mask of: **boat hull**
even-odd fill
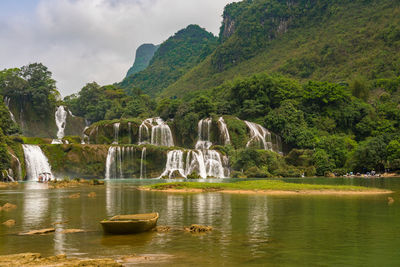
[[[127,219],[117,220],[113,220],[114,217],[109,220],[102,221],[101,224],[105,233],[110,234],[132,234],[144,232],[151,230],[155,227],[159,216],[157,212],[153,214],[145,214],[144,218],[145,217],[150,217],[149,215],[154,215],[150,218],[137,219],[131,220]],[[114,216],[117,217],[119,216]]]

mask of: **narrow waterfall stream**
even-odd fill
[[[17,161],[18,167],[18,180],[22,180],[22,169],[20,161],[14,154],[10,153],[9,154]]]
[[[50,165],[47,158],[44,154],[40,147],[36,145],[29,145],[23,144],[23,146],[27,176],[27,180],[32,181],[38,181],[39,175],[45,176],[48,178],[53,178]]]
[[[114,134],[114,139],[113,144],[119,144],[119,135],[120,123],[115,123],[113,124]]]
[[[147,178],[147,174],[146,165],[147,165],[146,160],[146,147],[144,147],[143,146],[141,155],[140,170],[140,178],[143,179]]]
[[[53,139],[52,144],[61,144],[63,143],[62,139],[63,139],[65,135],[64,133],[66,125],[66,121],[68,112],[66,111],[64,106],[59,106],[56,111],[55,114],[55,121],[58,128],[57,137],[57,139]]]
[[[11,113],[10,104],[10,99],[11,101],[10,97],[5,97],[4,100],[4,102],[9,112],[11,118],[14,123],[16,123],[15,117],[14,116],[12,112]]]

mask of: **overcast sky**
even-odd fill
[[[57,82],[57,86],[63,96],[77,92],[88,82],[95,81],[103,85],[121,81],[133,62],[136,48],[143,43],[150,43],[159,44],[179,30],[190,24],[197,24],[217,35],[221,24],[224,5],[234,0],[0,0],[0,69],[15,67],[20,67],[29,63],[41,62],[49,68]]]

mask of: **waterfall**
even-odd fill
[[[151,143],[152,145],[161,146],[165,146],[169,147],[174,146],[174,144],[171,130],[167,123],[162,120],[162,119],[158,117],[156,118],[150,118],[143,121],[139,128],[139,145]],[[151,137],[149,132],[151,129]]]
[[[5,97],[4,100],[4,102],[9,112],[11,118],[14,123],[16,123],[15,117],[14,116],[10,109],[10,100],[12,100],[8,97]]]
[[[173,178],[174,174],[178,172],[180,176],[186,178],[185,169],[184,171],[183,165],[184,167],[183,158],[183,151],[179,150],[172,150],[174,151],[169,151],[167,155],[167,161],[166,166],[164,171],[161,175],[160,178],[166,176],[170,177],[168,178]]]
[[[141,155],[140,172],[140,178],[143,179],[147,178],[146,167],[147,163],[145,163],[146,159],[146,147],[143,147]]]
[[[114,134],[114,140],[113,144],[118,144],[119,142],[119,133],[120,123],[115,123],[113,124]]]
[[[195,146],[196,149],[209,149],[212,145],[211,141],[210,140],[210,132],[211,128],[212,120],[211,118],[205,118],[207,119],[203,119],[198,122],[198,140]]]
[[[86,140],[88,140],[88,144],[89,142],[89,136],[85,134],[85,131],[90,127],[86,126],[83,131],[83,136],[81,142],[81,144],[86,144],[85,141]]]
[[[260,125],[252,122],[244,121],[249,129],[250,131],[250,140],[247,142],[246,147],[254,146],[265,150],[270,150],[278,153],[282,153],[282,146],[281,137],[273,133],[272,133]]]
[[[222,161],[221,156],[216,150],[192,150],[187,153],[186,162],[185,174],[186,176],[196,171],[199,176],[204,179],[208,177],[212,177],[221,178],[229,177],[229,170],[223,166],[228,166],[229,162],[226,156]]]
[[[22,180],[22,170],[20,161],[14,154],[10,153],[9,154],[17,161],[18,165],[18,180]]]
[[[58,128],[57,137],[57,139],[53,139],[52,144],[61,144],[63,143],[62,140],[64,137],[64,132],[66,125],[67,114],[68,114],[64,106],[59,106],[56,111],[55,114],[55,121]]]
[[[105,179],[110,180],[108,179],[113,179],[134,178],[134,166],[135,160],[134,155],[135,147],[115,146],[110,146],[108,150],[105,166],[106,166],[105,173]]]
[[[46,156],[44,154],[39,146],[35,145],[30,145],[22,144],[24,152],[26,169],[27,173],[27,179],[31,181],[38,181],[38,178],[40,174],[44,174],[47,178],[52,178],[51,167]]]
[[[107,179],[116,178],[117,174],[116,173],[116,164],[115,159],[116,151],[116,147],[111,146],[108,151],[106,162],[106,168],[105,179]]]
[[[254,146],[254,145],[259,148],[261,148],[265,150],[272,150],[272,146],[271,133],[266,129],[260,125],[252,122],[244,121],[249,129],[250,131],[250,140],[247,142],[246,147]]]
[[[223,118],[224,117],[220,117],[218,121],[218,125],[221,135],[222,138],[224,142],[224,145],[228,145],[232,143],[231,142],[229,132],[226,124]]]

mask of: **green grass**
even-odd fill
[[[288,191],[313,190],[324,190],[347,191],[381,191],[381,189],[364,187],[359,186],[337,185],[321,185],[313,184],[293,183],[289,183],[281,181],[273,180],[259,180],[255,181],[243,181],[231,183],[210,183],[188,182],[183,182],[163,183],[151,185],[147,186],[151,189],[161,190],[174,189],[191,189],[214,190],[265,190]]]

